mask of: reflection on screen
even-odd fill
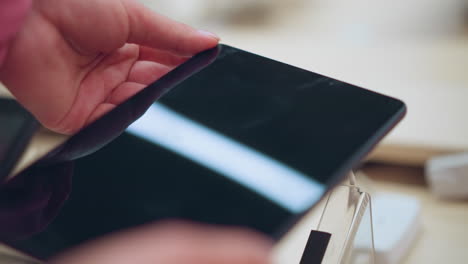
[[[126,131],[152,142],[210,169],[262,195],[292,213],[300,213],[307,209],[320,198],[324,191],[324,186],[296,170],[253,149],[200,124],[193,121],[173,111],[160,103],[155,103],[144,116],[130,126]]]

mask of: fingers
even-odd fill
[[[171,52],[183,56],[191,56],[202,51],[216,46],[220,39],[211,33],[196,30],[184,24],[172,20],[166,17],[152,11],[136,1],[128,0],[121,0],[126,10],[129,20],[129,31],[128,42],[150,47],[157,49]]]
[[[107,100],[107,104],[108,103],[115,105],[119,105],[120,104],[137,93],[145,88],[147,86],[144,84],[132,82],[125,82],[116,88]]]
[[[162,64],[150,61],[136,61],[134,64],[128,75],[127,81],[114,88],[106,100],[106,102],[99,105],[91,114],[86,123],[86,126],[98,119],[105,114],[109,112],[117,106],[143,89],[148,85],[152,83],[173,69],[174,67],[167,66]]]
[[[47,127],[55,131],[66,134],[72,134],[84,127],[91,120],[96,119],[98,112],[104,113],[106,111],[97,111],[96,109],[103,103],[105,103],[110,94],[121,84],[125,82],[129,72],[138,58],[139,46],[127,44],[125,46],[106,56],[97,63],[84,77],[79,83],[77,93],[67,95],[74,99],[68,110],[60,121]]]
[[[81,247],[52,260],[53,264],[68,264],[83,263],[92,264],[96,263],[103,264],[151,263],[172,264],[188,263],[193,264],[268,264],[270,245],[268,240],[257,234],[246,230],[209,227],[200,225],[178,223],[176,224],[168,224],[148,226],[128,231],[102,239]]]
[[[105,114],[109,112],[116,107],[116,105],[111,103],[101,103],[90,115],[90,116],[85,123],[85,125],[89,125],[91,123],[95,121]]]
[[[142,46],[140,46],[139,60],[144,61],[152,61],[160,63],[169,66],[178,66],[190,58],[188,57],[179,56],[169,52]]]
[[[155,81],[173,69],[174,67],[167,66],[159,63],[148,61],[137,61],[133,66],[128,75],[127,81],[132,82],[148,85]]]
[[[95,109],[86,122],[87,125],[93,122],[126,100],[145,88],[148,85],[152,83],[174,68],[174,67],[167,66],[159,63],[148,61],[136,61],[134,64],[128,75],[127,81],[114,88],[106,100],[106,102],[101,104]]]

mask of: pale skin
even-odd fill
[[[46,127],[59,133],[73,134],[168,72],[195,54],[218,45],[219,38],[211,33],[197,30],[150,11],[136,1],[128,0],[35,0],[21,30],[9,44],[4,63],[0,69],[0,79],[21,103]],[[95,240],[59,255],[50,261],[55,264],[73,264],[77,263],[98,264],[151,264],[267,264],[270,241],[257,233],[243,229],[214,227],[183,223],[164,223],[141,227]]]
[[[57,132],[68,134],[74,133],[169,71],[194,54],[213,47],[218,44],[219,38],[207,32],[199,31],[155,13],[133,0],[35,0],[22,29],[11,43],[4,64],[0,70],[0,78],[15,96],[43,125]]]
[[[169,222],[132,229],[96,240],[59,255],[52,259],[48,263],[55,264],[154,264],[268,264],[270,241],[259,235],[250,231],[232,228],[212,227],[190,223],[176,222]]]

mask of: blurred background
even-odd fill
[[[398,204],[386,211],[396,214],[410,214],[415,215],[405,233],[415,234],[401,239],[407,240],[408,246],[403,249],[381,247],[383,253],[399,254],[392,260],[386,260],[379,263],[466,263],[468,256],[468,196],[468,157],[462,154],[468,150],[468,0],[215,0],[139,0],[156,11],[199,28],[217,33],[224,43],[366,88],[402,99],[408,106],[408,115],[359,169],[358,180],[366,190],[375,195],[389,192],[417,202],[412,212],[398,211]],[[449,178],[452,185],[464,188],[456,197],[450,195],[451,188],[440,191],[438,178]],[[376,229],[376,246],[380,243]],[[375,219],[383,223],[389,219]]]
[[[281,61],[402,99],[408,104],[408,116],[381,144],[359,171],[357,180],[374,196],[391,193],[396,196],[386,204],[374,204],[380,214],[373,218],[376,222],[375,239],[379,263],[466,263],[468,240],[468,158],[462,154],[468,150],[468,0],[463,0],[220,0],[141,0],[148,6],[161,13],[199,28],[215,32],[222,38],[222,42]],[[383,228],[403,231],[404,235],[391,245],[387,245],[383,234],[390,231],[377,229]],[[466,185],[459,195],[451,195],[453,185]],[[412,215],[406,222],[398,222],[398,217],[392,218],[391,214]],[[452,186],[444,186],[444,180],[451,182]],[[401,204],[413,204],[413,207],[405,207]]]
[[[466,112],[465,101],[468,96],[468,75],[466,71],[468,64],[468,0],[396,0],[392,1],[376,0],[186,0],[143,0],[142,2],[159,12],[197,27],[213,31],[220,35],[223,42],[297,66],[403,99],[410,106],[407,118],[386,140],[382,150],[374,154],[374,159],[389,160],[411,165],[419,165],[432,155],[450,152],[456,152],[468,149],[468,125],[462,120]],[[396,146],[405,152],[393,153]]]

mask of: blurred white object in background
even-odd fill
[[[422,229],[421,212],[421,205],[420,201],[413,197],[394,193],[379,193],[372,197],[372,212],[373,220],[376,263],[383,264],[395,264],[400,263],[402,259],[406,256],[416,241],[418,236]]]
[[[374,238],[375,258],[375,263],[382,264],[396,264],[401,263],[404,258],[409,252],[417,241],[418,236],[422,230],[422,209],[421,202],[417,199],[411,196],[394,193],[381,192],[372,195],[372,221]],[[364,239],[358,236],[355,241],[356,255],[359,256],[359,252],[366,252],[368,249],[368,242]],[[369,263],[367,262],[361,262],[357,259],[352,264]],[[370,223],[363,222],[362,225],[370,225]],[[362,221],[369,221],[365,217]]]
[[[431,188],[431,191],[437,196],[441,198],[456,199],[464,199],[468,198],[468,152],[464,153],[449,155],[434,157],[427,162],[425,170],[426,174],[426,178]]]

